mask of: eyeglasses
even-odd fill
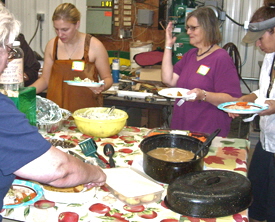
[[[5,45],[7,48],[8,58],[10,59],[14,57],[16,53],[16,50],[11,47],[7,45]]]
[[[192,31],[194,31],[199,27],[201,26],[190,26],[186,25],[185,28],[187,32],[190,28],[190,31],[194,32]]]

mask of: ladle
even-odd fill
[[[110,144],[106,144],[103,149],[104,154],[109,157],[109,164],[111,168],[115,167],[115,163],[113,158],[112,158],[115,152],[114,147]]]
[[[198,155],[203,149],[204,148],[210,145],[210,144],[214,138],[218,135],[221,130],[222,129],[216,129],[207,139],[205,142],[203,142],[195,153],[194,158],[191,160],[196,160],[196,159]]]

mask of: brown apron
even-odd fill
[[[47,91],[47,98],[56,103],[61,108],[67,109],[73,113],[75,110],[88,107],[98,107],[103,106],[103,98],[102,94],[94,94],[89,88],[85,87],[71,86],[64,82],[64,80],[74,80],[75,77],[79,77],[82,79],[88,78],[97,82],[99,81],[98,72],[96,68],[94,63],[89,62],[88,54],[90,45],[90,40],[93,36],[86,34],[84,50],[84,57],[79,60],[58,60],[57,57],[58,37],[56,37],[53,49],[53,55],[54,61]],[[85,67],[83,71],[72,71],[72,65],[73,61],[85,61]]]

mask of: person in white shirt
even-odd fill
[[[275,220],[275,155],[275,86],[274,82],[275,76],[275,11],[275,0],[270,1],[265,1],[263,6],[256,11],[253,15],[249,25],[249,30],[243,39],[243,43],[255,43],[262,51],[266,53],[260,73],[259,89],[238,99],[239,101],[254,102],[258,104],[267,104],[269,108],[259,113],[260,119],[260,139],[255,148],[248,172],[248,177],[252,183],[253,202],[249,209],[249,222],[259,222],[261,221],[274,222]],[[238,115],[234,114],[228,114],[233,118]]]

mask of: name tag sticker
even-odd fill
[[[75,71],[83,71],[85,66],[85,65],[84,61],[73,61],[72,66],[72,70]]]
[[[210,67],[203,65],[202,65],[198,68],[197,72],[198,74],[205,75],[209,72],[210,68]]]

